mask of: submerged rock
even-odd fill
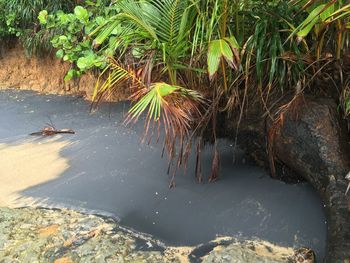
[[[241,242],[229,238],[211,242],[208,249],[202,249],[205,245],[196,248],[190,247],[167,247],[158,241],[122,228],[113,220],[93,215],[87,215],[68,210],[56,210],[25,208],[21,209],[14,209],[0,208],[0,262],[49,262],[60,263],[83,262],[166,262],[183,263],[190,262],[231,262],[272,263],[293,262],[294,249],[278,247],[267,242],[259,241],[249,241]],[[205,251],[199,256],[198,251]]]

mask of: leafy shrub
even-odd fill
[[[114,12],[113,9],[106,8],[105,3],[93,3],[91,2],[84,7],[80,6],[76,6],[72,13],[66,13],[62,11],[55,12],[51,14],[46,10],[42,10],[39,14],[38,19],[47,31],[51,31],[57,33],[52,37],[51,42],[52,46],[56,49],[56,57],[69,62],[73,65],[72,69],[66,75],[65,80],[69,80],[74,77],[79,77],[88,70],[94,68],[103,69],[107,64],[107,56],[114,56],[114,50],[107,48],[98,48],[93,41],[94,40],[87,36],[97,27],[105,23],[109,14]]]
[[[51,0],[6,0],[8,1],[1,0],[0,5],[1,5],[0,14],[0,37],[8,37],[10,36],[19,38],[26,50],[28,55],[47,53],[51,51],[52,47],[50,44],[50,37],[53,35],[47,32],[42,32],[40,24],[37,18],[39,12],[44,9],[54,12],[61,10],[70,11],[74,6],[74,0],[68,0],[59,1]]]

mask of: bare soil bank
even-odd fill
[[[79,95],[83,96],[88,100],[92,100],[93,91],[97,80],[97,76],[90,72],[84,75],[78,80],[64,81],[64,77],[72,65],[59,60],[52,55],[47,57],[34,57],[28,58],[25,53],[24,49],[18,44],[14,43],[12,47],[6,48],[0,53],[0,89],[5,88],[16,88],[26,90],[32,90],[44,93],[57,94],[66,94]],[[120,89],[120,91],[112,96],[111,100],[116,101],[125,100],[128,96],[125,91],[125,89]]]

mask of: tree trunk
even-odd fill
[[[327,99],[303,99],[303,103],[296,108],[297,115],[292,114],[290,110],[286,111],[279,125],[267,125],[271,128],[275,128],[274,133],[269,142],[272,147],[272,154],[277,161],[281,162],[302,176],[316,188],[322,197],[325,205],[328,229],[327,236],[327,245],[326,258],[325,262],[334,263],[350,263],[350,193],[345,197],[346,188],[349,182],[345,178],[346,174],[350,171],[349,138],[347,131],[339,117],[336,104],[332,101]]]

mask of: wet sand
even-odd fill
[[[218,236],[234,236],[240,238],[248,238],[257,237],[280,245],[297,247],[304,246],[313,248],[322,259],[324,253],[326,228],[322,202],[312,188],[307,185],[288,185],[272,179],[260,168],[240,162],[232,165],[232,147],[228,141],[221,141],[221,179],[213,184],[198,184],[193,175],[193,160],[186,175],[179,173],[176,178],[177,185],[175,189],[168,189],[167,161],[161,158],[161,145],[139,145],[143,125],[138,125],[132,129],[122,126],[123,117],[128,105],[122,103],[103,106],[97,113],[89,114],[89,103],[74,97],[47,95],[41,95],[31,92],[10,90],[0,92],[0,205],[10,205],[15,206],[32,205],[48,207],[67,207],[89,212],[114,216],[120,220],[122,224],[143,232],[151,234],[170,245],[190,246],[208,242]],[[51,119],[56,128],[71,128],[77,131],[75,135],[59,136],[53,139],[34,138],[27,135],[42,128]],[[211,149],[206,149],[203,155],[204,173],[209,172],[212,155]],[[242,156],[236,159],[243,161]]]
[[[21,199],[20,192],[24,190],[57,178],[69,168],[68,159],[65,159],[60,156],[60,151],[69,144],[63,141],[59,141],[52,139],[45,142],[24,142],[18,145],[7,146],[6,144],[0,144],[1,161],[0,170],[1,180],[0,195],[0,206],[17,207],[15,206],[27,205],[27,203],[16,202]]]

